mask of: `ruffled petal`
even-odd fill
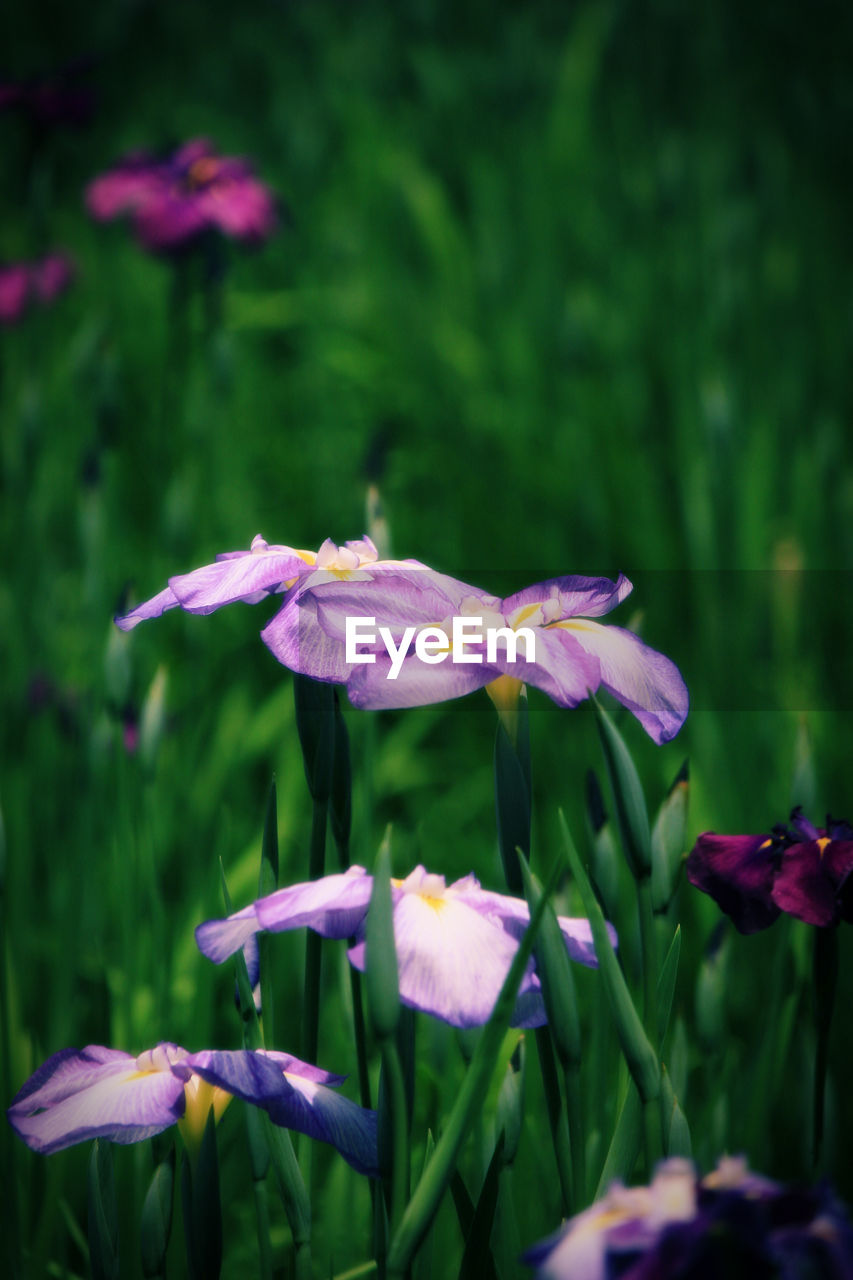
[[[187,574],[170,578],[169,585],[181,607],[191,613],[208,614],[225,605],[243,600],[249,601],[261,594],[282,592],[299,574],[310,572],[310,568],[296,551],[287,547],[269,547],[264,544],[262,548],[220,558]]]
[[[497,665],[501,673],[513,676],[525,683],[539,688],[561,707],[574,708],[587,697],[589,692],[597,690],[600,680],[600,669],[598,661],[570,636],[555,629],[539,627],[533,629],[535,638],[535,661],[530,662],[524,652],[524,646],[519,644],[516,662],[510,662],[499,649]]]
[[[285,1054],[243,1050],[239,1051],[205,1051],[191,1056],[186,1064],[203,1079],[267,1111],[274,1123],[334,1145],[349,1163],[360,1172],[376,1176],[378,1171],[376,1114],[335,1093],[315,1077],[320,1076],[333,1083],[341,1080]]]
[[[615,582],[605,577],[587,577],[580,575],[568,575],[544,581],[523,589],[504,599],[499,608],[507,616],[520,609],[532,608],[537,605],[555,602],[560,606],[556,618],[568,618],[577,616],[594,617],[608,613],[625,599],[633,589],[629,580],[621,573]]]
[[[773,896],[773,886],[778,858],[772,839],[763,835],[721,835],[702,833],[688,857],[686,867],[687,877],[694,886],[709,894],[732,920],[740,933],[749,934],[766,928],[778,918],[780,909]]]

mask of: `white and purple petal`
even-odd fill
[[[504,928],[514,939],[520,940],[529,923],[529,908],[524,900],[480,888],[476,881],[471,886],[472,876],[451,885],[449,892],[457,893],[475,911]],[[558,916],[558,923],[565,939],[570,958],[578,963],[595,968],[598,963],[592,939],[591,926],[586,918]],[[616,930],[608,922],[607,927],[611,942],[615,949],[618,944]]]
[[[416,892],[397,892],[395,898],[393,917],[401,1003],[428,1013],[458,1027],[482,1026],[489,1018],[518,947],[516,939],[449,893],[439,898]],[[513,1025],[536,1026],[546,1021],[542,999],[533,999],[517,1010]],[[366,962],[365,943],[359,943],[348,952],[354,967],[363,970]],[[529,994],[537,987],[531,962],[522,983],[522,991]]]
[[[677,734],[686,719],[689,700],[686,686],[677,667],[669,658],[651,648],[631,632],[617,626],[607,626],[585,619],[577,619],[556,624],[555,633],[569,636],[600,662],[601,684],[633,713],[656,743],[661,744],[670,740]]]
[[[99,1137],[122,1143],[133,1143],[162,1132],[184,1114],[184,1084],[168,1070],[139,1071],[136,1057],[93,1045],[81,1051],[66,1050],[52,1056],[17,1094],[7,1113],[11,1125],[26,1144],[39,1153],[48,1154],[80,1142]]]
[[[334,874],[315,881],[301,883],[278,890],[226,918],[206,921],[195,929],[196,942],[203,954],[216,963],[221,963],[243,946],[250,935],[260,929],[279,932],[308,926],[323,936],[338,939],[354,936],[365,918],[370,899],[372,880],[364,868],[353,866],[345,873]]]

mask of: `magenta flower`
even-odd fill
[[[34,262],[19,262],[0,266],[0,323],[9,325],[18,323],[32,301],[44,305],[49,304],[68,288],[74,276],[74,266],[68,255],[60,251],[55,251]]]
[[[28,265],[20,262],[0,266],[0,323],[10,325],[16,323],[23,315],[27,305],[30,289],[30,275]]]
[[[488,1020],[530,916],[525,901],[483,890],[472,874],[448,886],[443,876],[432,874],[419,865],[405,880],[392,882],[393,917],[401,1002],[461,1028],[482,1025]],[[199,949],[216,963],[222,963],[260,929],[276,932],[307,927],[327,938],[356,940],[347,955],[357,970],[365,969],[364,927],[372,889],[372,877],[362,867],[351,867],[347,872],[281,889],[224,919],[205,922],[195,930]],[[547,1020],[539,980],[531,960],[521,986],[512,1025],[523,1027],[540,1026]],[[591,968],[597,964],[588,920],[559,917],[570,958]]]
[[[708,832],[700,835],[687,860],[687,877],[695,886],[710,895],[744,935],[769,927],[782,912],[819,927],[827,927],[843,920],[853,923],[853,829],[848,823],[827,818],[826,828],[817,829],[795,808],[788,825],[777,825],[770,834],[726,836]]]
[[[536,1269],[536,1280],[612,1280],[682,1280],[729,1275],[807,1277],[847,1280],[853,1275],[853,1234],[847,1213],[825,1184],[817,1188],[787,1188],[749,1171],[743,1159],[723,1157],[713,1172],[700,1179],[690,1161],[672,1158],[659,1165],[651,1185],[627,1188],[616,1182],[601,1200],[569,1221],[558,1233],[528,1251],[524,1259]]]
[[[96,177],[86,190],[86,205],[95,220],[110,220],[121,215],[132,215],[135,232],[143,247],[152,252],[169,254],[194,247],[210,231],[243,242],[260,244],[270,237],[278,222],[275,198],[269,188],[256,177],[246,159],[220,156],[209,141],[195,138],[164,159],[141,152],[132,153],[111,170]]]
[[[204,1051],[192,1054],[174,1044],[162,1043],[138,1056],[100,1046],[63,1050],[50,1057],[23,1086],[6,1112],[17,1135],[32,1149],[45,1155],[96,1137],[126,1144],[144,1140],[177,1123],[190,1146],[199,1142],[211,1105],[217,1120],[235,1095],[263,1109],[273,1122],[334,1145],[353,1168],[373,1176],[378,1174],[376,1115],[330,1089],[344,1080],[285,1053],[268,1050]]]
[[[289,599],[261,636],[280,661],[318,679],[341,679],[342,670],[351,703],[362,708],[410,707],[457,697],[478,688],[502,685],[506,676],[518,690],[523,682],[540,688],[560,706],[574,707],[602,686],[633,713],[656,743],[669,741],[687,718],[688,694],[676,665],[625,629],[601,624],[596,619],[619,605],[633,588],[628,580],[569,576],[538,583],[502,600],[440,573],[386,577],[380,591],[356,578],[316,591],[310,583],[298,597]],[[366,616],[375,622],[355,664],[340,665],[346,650],[348,620]],[[449,654],[456,630],[461,634],[481,634],[485,638],[466,642],[463,655]],[[321,652],[330,657],[328,668],[317,657]],[[393,644],[379,637],[383,625]],[[421,632],[429,643],[418,652]],[[327,640],[323,646],[316,639],[318,630]],[[495,638],[491,653],[487,636]]]

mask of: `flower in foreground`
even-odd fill
[[[530,916],[525,901],[482,889],[472,874],[448,886],[443,876],[429,873],[420,865],[404,880],[392,880],[393,917],[401,1002],[459,1027],[482,1026],[489,1018]],[[355,939],[348,953],[352,965],[363,971],[366,965],[364,931],[374,878],[359,866],[345,872],[281,889],[224,919],[204,922],[195,931],[200,951],[217,963],[222,963],[259,930],[277,932],[308,926],[327,939]],[[532,960],[523,978],[513,1020],[516,1027],[540,1026],[547,1020],[539,981]],[[571,958],[591,968],[597,964],[587,919],[558,918]]]
[[[189,1146],[199,1143],[211,1105],[217,1120],[235,1095],[265,1110],[273,1122],[334,1145],[357,1171],[373,1175],[378,1171],[376,1115],[330,1089],[344,1080],[285,1053],[268,1050],[204,1051],[192,1054],[174,1044],[162,1043],[137,1056],[102,1046],[63,1050],[50,1057],[23,1086],[7,1111],[10,1125],[30,1148],[45,1155],[93,1138],[105,1138],[122,1144],[144,1140],[177,1123]]]
[[[747,835],[719,835],[709,832],[700,835],[687,860],[687,876],[693,885],[710,895],[744,935],[769,927],[782,912],[822,928],[853,918],[853,829],[847,822],[827,818],[824,828],[817,828],[795,808],[788,824],[778,824],[769,834]]]
[[[348,666],[347,691],[352,704],[366,708],[406,707],[441,701],[512,680],[518,692],[524,682],[540,688],[559,706],[574,707],[602,686],[633,713],[657,744],[670,740],[682,726],[689,706],[686,687],[676,665],[628,630],[596,621],[626,599],[633,586],[622,574],[616,581],[574,575],[543,581],[502,599],[432,570],[423,576],[405,575],[384,580],[382,592],[355,578],[318,591],[309,584],[297,600],[288,601],[262,635],[280,661],[318,679],[333,679],[340,666],[326,668],[315,660],[317,629],[327,637],[325,652],[341,655],[345,650],[347,618],[367,615],[389,631],[397,648],[408,640],[409,648],[396,675],[389,679],[393,660],[385,643],[365,646],[361,662]],[[417,633],[431,631],[430,644],[449,648],[453,618],[478,619],[483,636],[490,630],[496,638],[495,653],[489,658],[487,639],[468,643],[465,660],[426,664],[415,651]],[[533,636],[534,657],[528,653],[524,630]]]
[[[276,200],[270,189],[255,176],[249,163],[243,158],[221,156],[207,139],[193,139],[165,158],[142,152],[131,153],[110,170],[96,177],[86,190],[86,204],[91,215],[99,222],[131,214],[135,231],[143,247],[153,252],[173,253],[195,246],[206,233],[214,232],[235,240],[258,244],[268,239],[277,226]]]
[[[757,1280],[773,1277],[822,1277],[845,1280],[853,1275],[853,1233],[846,1213],[827,1188],[787,1188],[750,1172],[742,1159],[723,1157],[710,1175],[700,1179],[690,1161],[672,1158],[659,1165],[651,1185],[629,1188],[614,1183],[603,1199],[570,1220],[560,1232],[528,1251],[526,1261],[536,1268],[536,1280],[608,1280],[617,1275],[623,1280],[686,1280],[690,1277],[749,1276]]]
[[[0,265],[0,324],[15,324],[20,320],[31,303],[48,304],[66,290],[73,279],[74,267],[69,257],[63,252],[55,251],[34,262],[18,262]]]

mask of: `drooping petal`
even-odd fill
[[[270,1108],[270,1115],[274,1122],[295,1129],[334,1146],[348,1163],[359,1172],[372,1177],[380,1175],[377,1133],[377,1114],[324,1086],[301,1076],[288,1075],[287,1079],[293,1092],[286,1101],[282,1099],[277,1108]]]
[[[360,1172],[376,1176],[378,1171],[376,1114],[339,1095],[315,1077],[320,1075],[332,1083],[340,1080],[285,1054],[245,1051],[204,1051],[190,1056],[186,1064],[203,1079],[266,1110],[275,1123],[334,1145],[349,1163]]]
[[[290,669],[317,680],[334,683],[346,683],[353,668],[345,661],[345,644],[330,636],[318,622],[316,599],[313,594],[294,591],[261,632],[261,638],[279,662]]]
[[[687,877],[694,886],[709,894],[732,920],[740,933],[749,934],[764,929],[773,923],[781,912],[772,894],[778,856],[772,839],[763,835],[732,836],[702,833],[688,857],[686,867]]]
[[[196,944],[205,956],[217,963],[221,963],[243,946],[249,936],[260,929],[278,932],[308,926],[323,936],[338,939],[353,936],[365,917],[370,898],[372,879],[363,867],[353,866],[345,873],[334,874],[315,881],[301,883],[278,890],[224,919],[206,921],[195,929]]]
[[[132,629],[142,621],[160,616],[167,610],[178,607],[180,603],[172,590],[171,586],[168,586],[154,596],[123,615],[116,616],[114,620],[116,625],[123,631],[128,631]]]
[[[187,574],[170,578],[169,585],[180,605],[188,612],[206,615],[225,605],[239,601],[250,601],[264,594],[282,592],[299,574],[309,571],[303,555],[288,547],[269,546],[256,538],[250,551],[224,556]]]
[[[401,1002],[460,1027],[481,1026],[488,1020],[519,944],[507,933],[449,895],[434,898],[414,891],[396,894],[393,917]],[[518,1010],[514,1025],[535,1026],[545,1022],[544,1006],[540,997]],[[351,961],[360,971],[366,967],[365,944],[359,943],[348,952]],[[531,963],[521,989],[529,994],[536,986]]]
[[[530,661],[524,653],[524,646],[519,644],[515,662],[510,662],[499,649],[497,666],[501,674],[511,675],[525,683],[539,688],[561,707],[573,708],[598,688],[601,678],[600,665],[596,657],[590,654],[571,636],[554,628],[535,627],[534,632],[535,661]]]
[[[258,932],[261,927],[257,918],[254,903],[226,918],[207,921],[196,927],[195,934],[197,945],[204,955],[215,963],[220,964],[246,944],[251,937]]]
[[[655,742],[660,744],[673,738],[683,724],[688,710],[688,693],[678,668],[664,655],[649,647],[631,632],[615,626],[606,626],[584,618],[557,623],[554,630],[569,635],[600,662],[601,684],[634,714]]]
[[[132,1143],[157,1134],[173,1124],[184,1112],[184,1084],[168,1070],[139,1071],[136,1057],[94,1045],[82,1050],[64,1050],[50,1058],[21,1089],[8,1110],[9,1123],[32,1150],[47,1154],[99,1136],[120,1143]]]

